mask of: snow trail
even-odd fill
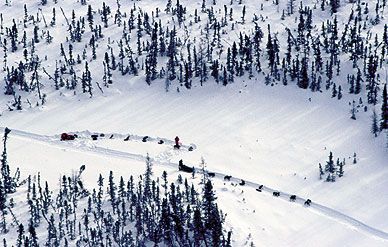
[[[98,155],[107,156],[113,156],[119,158],[141,161],[145,160],[147,156],[112,149],[94,146],[87,146],[82,143],[76,143],[69,141],[59,141],[59,137],[36,134],[19,130],[12,130],[10,135],[18,138],[22,138],[36,141],[43,144],[53,146],[60,148],[66,148],[78,152],[86,152]],[[344,214],[336,210],[312,201],[310,205],[304,207],[315,213],[329,218],[355,230],[382,241],[388,241],[388,233],[368,225],[350,216]],[[297,203],[303,206],[307,199],[297,196],[295,201],[291,202],[290,199],[291,194],[271,188],[255,182],[245,180],[242,178],[232,176],[229,181],[239,184],[243,179],[245,182],[245,187],[256,189],[262,186],[260,193],[264,192],[272,195],[273,192],[280,192],[280,196],[277,198],[288,201],[291,203]],[[168,162],[164,162],[151,158],[152,162],[163,166],[178,169],[178,163]],[[149,141],[156,141],[161,139],[165,140],[165,144],[174,144],[174,141],[163,138],[151,138],[150,136]],[[216,172],[214,172],[216,178],[223,180],[227,174]],[[85,131],[81,132],[72,132],[81,135],[91,134],[91,132]],[[134,140],[140,140],[144,137],[133,135],[131,135]],[[201,168],[185,164],[191,167],[194,167],[197,173],[201,173]],[[117,137],[124,138],[129,135],[117,134],[113,134]],[[0,130],[4,131],[4,128],[0,126]],[[196,148],[194,144],[190,145]],[[75,144],[82,144],[80,145],[73,145]],[[189,146],[185,146],[187,149]]]
[[[128,137],[129,135],[129,140],[127,141],[135,141],[142,142],[142,141],[145,136],[142,136],[134,134],[128,134],[116,133],[110,132],[112,133],[102,133],[106,136],[104,137],[98,137],[104,139],[110,139],[111,135],[113,139],[124,139]],[[159,145],[175,145],[175,141],[167,138],[159,137],[154,137],[148,136],[147,141],[148,142],[154,142],[163,141],[163,143]],[[91,135],[96,134],[100,134],[100,133],[88,131],[86,130],[84,131],[69,132],[69,133],[73,133],[78,135],[79,137],[84,138],[90,138]],[[193,150],[197,149],[195,144],[191,144],[187,145],[181,144],[181,149],[188,149],[192,146]],[[59,134],[58,137],[59,139]]]

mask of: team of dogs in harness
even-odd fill
[[[187,173],[191,173],[195,172],[195,168],[183,164],[183,160],[180,160],[178,166],[179,171],[185,172]],[[79,135],[75,134],[62,133],[61,136],[60,140],[63,141],[67,141],[74,140],[79,137],[77,136]],[[100,137],[105,137],[105,134],[101,133],[102,134],[93,134],[90,136],[92,140],[96,141]],[[179,138],[177,137],[176,136],[175,141],[174,149],[179,149],[181,146],[179,142]],[[288,198],[291,202],[295,202],[297,198],[297,196],[296,195],[292,195]],[[227,175],[223,177],[225,181],[230,181],[232,177],[233,176]],[[272,193],[274,197],[279,197],[281,192],[277,191],[272,192]],[[309,198],[304,203],[305,206],[310,206],[312,202]],[[207,172],[208,177],[215,177],[216,174],[213,172]],[[239,183],[240,186],[244,186],[246,184],[245,180],[241,179]],[[264,186],[260,185],[255,191],[262,192]],[[145,136],[142,138],[142,142],[146,142],[149,140],[149,136]],[[165,140],[160,139],[157,144],[164,144]],[[130,136],[128,135],[124,140],[124,141],[128,141],[130,140]],[[193,147],[191,145],[188,149],[188,151],[193,151]],[[113,134],[108,138],[110,139],[114,139],[114,135]]]
[[[178,167],[179,171],[190,173],[191,173],[195,172],[195,168],[190,166],[184,165],[182,160],[180,160],[178,164]],[[297,198],[297,196],[296,195],[292,195],[288,198],[291,202],[295,202]],[[307,199],[304,203],[305,206],[310,206],[312,202],[310,199]],[[230,181],[232,177],[233,176],[227,175],[225,176],[224,177],[224,181]],[[278,197],[280,196],[280,192],[279,191],[275,191],[272,193],[274,197]],[[261,192],[262,192],[264,185],[260,185],[257,189],[256,187],[256,191]],[[215,173],[213,172],[207,172],[207,175],[210,177],[215,177]],[[246,184],[245,180],[241,179],[241,180],[239,183],[240,186],[244,186]]]
[[[60,137],[60,140],[63,141],[70,141],[74,140],[79,137],[78,136],[77,134],[63,133],[62,133]],[[100,138],[104,138],[106,134],[102,133],[100,134],[91,134],[90,137],[93,141],[97,141],[99,137]],[[179,142],[179,136],[175,137],[175,142],[174,149],[179,149],[181,148],[181,144]],[[150,138],[149,136],[145,136],[142,138],[142,142],[148,142]],[[160,144],[164,144],[165,142],[164,140],[160,139],[159,139],[157,143]],[[194,147],[193,146],[189,146],[188,149],[188,151],[193,151],[194,149]],[[128,135],[125,139],[124,137],[124,141],[129,141],[130,139],[130,135]],[[114,135],[112,133],[109,138],[110,139],[114,139]]]

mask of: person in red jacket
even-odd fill
[[[178,149],[180,148],[179,141],[180,140],[178,136],[176,136],[175,139],[175,146],[174,147]]]

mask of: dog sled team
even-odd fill
[[[70,141],[74,140],[79,137],[78,136],[77,134],[67,133],[65,132],[60,135],[60,140],[63,141]],[[178,150],[181,149],[182,145],[178,136],[177,135],[174,139],[174,143],[173,148]],[[91,134],[90,137],[93,141],[97,141],[100,137],[101,138],[105,137],[105,134],[103,133],[99,134]],[[150,138],[149,136],[145,136],[142,138],[142,142],[147,142],[151,139]],[[161,139],[159,139],[157,143],[160,144],[165,144],[165,140]],[[131,137],[129,134],[125,139],[124,137],[124,141],[129,141]],[[193,151],[194,149],[194,147],[193,146],[189,146],[188,149],[188,151]],[[109,139],[114,139],[114,135],[112,133],[109,137]]]
[[[194,173],[195,172],[195,168],[183,164],[183,160],[179,160],[178,166],[178,170],[184,172],[190,173]],[[78,136],[77,134],[66,133],[62,133],[60,136],[60,140],[63,141],[69,141],[74,140],[79,137]],[[173,148],[179,150],[182,146],[181,142],[180,144],[180,139],[177,135],[174,140],[174,144]],[[101,133],[103,134],[93,134],[90,136],[93,141],[98,140],[99,137],[105,137],[105,134]],[[297,198],[297,196],[296,195],[292,195],[288,198],[291,202],[295,202]],[[304,203],[305,206],[311,206],[312,201],[308,198]],[[231,177],[233,176],[227,175],[223,177],[225,181],[229,181],[233,178]],[[280,192],[278,191],[273,191],[272,193],[274,197],[278,197],[280,196]],[[213,172],[207,172],[208,177],[215,177],[216,174]],[[146,142],[149,140],[149,136],[145,136],[142,138],[142,142]],[[261,185],[255,190],[261,193],[263,189],[263,185]],[[241,179],[239,183],[240,186],[244,186],[246,183],[245,181]],[[160,139],[157,144],[164,144],[165,142],[164,140]],[[130,136],[127,136],[124,140],[124,141],[128,141],[130,138]],[[191,145],[188,149],[189,151],[193,151],[193,147]],[[109,139],[113,139],[114,138],[113,133],[109,138]]]

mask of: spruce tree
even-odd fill
[[[323,175],[324,175],[323,169],[321,163],[319,163],[319,179],[321,180]]]
[[[380,130],[388,129],[388,103],[387,88],[387,84],[384,85],[384,86],[382,98],[381,115],[380,126]]]
[[[17,247],[21,247],[23,246],[24,234],[25,232],[23,224],[19,224],[18,229],[18,235],[16,245]]]
[[[8,231],[7,229],[6,216],[5,218],[6,213],[7,203],[7,194],[4,186],[2,180],[0,180],[0,211],[1,215],[0,224],[0,230],[2,233],[6,233]]]
[[[344,170],[343,168],[345,164],[345,160],[342,161],[344,162],[339,162],[338,167],[339,165],[338,176],[339,177],[343,177],[344,175]]]
[[[352,103],[352,108],[350,112],[351,112],[351,119],[356,120],[356,113],[357,111],[354,99]]]
[[[338,12],[338,9],[340,5],[340,0],[329,0],[330,5],[331,9],[331,13],[333,14]]]
[[[371,131],[375,138],[376,137],[377,137],[379,133],[380,128],[379,130],[377,115],[375,110],[373,110],[372,120],[372,124]]]
[[[361,91],[361,82],[363,81],[362,76],[361,70],[358,67],[357,75],[355,81],[355,87],[354,92],[355,94],[359,94]]]
[[[3,141],[3,152],[1,158],[1,172],[4,190],[6,194],[15,192],[16,188],[15,182],[14,182],[12,176],[11,178],[10,168],[7,161],[7,144],[8,136],[11,131],[9,128],[5,128],[4,136]]]
[[[332,152],[330,152],[329,157],[329,161],[326,162],[325,169],[326,172],[333,173],[334,171],[334,165],[333,156]]]
[[[145,200],[150,200],[151,192],[151,185],[152,167],[151,158],[150,158],[148,153],[147,152],[146,161],[146,170],[144,176],[144,194]]]
[[[209,234],[210,234],[209,238],[211,239],[213,246],[221,246],[222,228],[222,221],[220,216],[218,210],[217,206],[215,202],[216,198],[211,180],[207,180],[205,184],[204,191],[202,207],[203,209],[203,215],[205,223],[204,225],[206,229],[210,230]]]
[[[302,64],[299,78],[300,78],[298,82],[298,86],[303,89],[307,89],[309,85],[308,67],[308,64],[307,59],[305,56],[302,60]]]

